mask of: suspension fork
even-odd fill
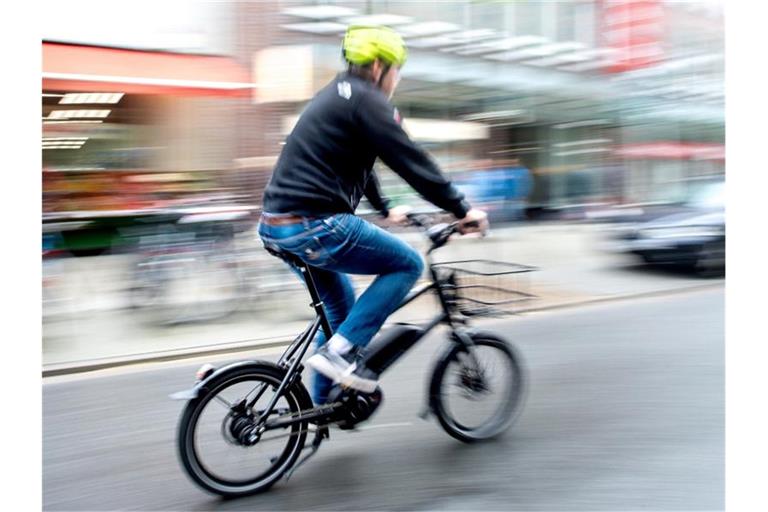
[[[475,349],[476,345],[465,328],[455,328],[452,332],[453,339],[465,348],[472,364],[479,372],[480,369],[480,365],[475,354]]]
[[[479,368],[479,363],[474,353],[475,344],[464,327],[466,321],[459,319],[455,319],[452,314],[453,309],[453,305],[446,296],[443,289],[440,285],[442,281],[438,275],[433,265],[431,255],[434,249],[427,251],[427,260],[430,272],[434,285],[435,290],[439,298],[440,303],[445,313],[446,323],[452,328],[452,336],[455,341],[465,347],[475,367]]]

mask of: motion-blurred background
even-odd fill
[[[725,262],[724,29],[722,2],[654,0],[492,1],[70,1],[42,5],[42,238],[43,506],[45,510],[716,510],[724,507],[724,266]],[[214,501],[185,478],[176,458],[175,430],[181,405],[166,396],[190,385],[200,363],[251,358],[273,360],[313,314],[298,278],[262,248],[255,235],[263,191],[287,134],[313,94],[342,69],[341,35],[351,23],[387,24],[402,32],[411,51],[393,100],[411,136],[427,150],[474,204],[489,212],[492,229],[488,238],[460,237],[435,253],[437,261],[490,259],[536,266],[513,286],[537,298],[516,305],[522,316],[477,321],[475,325],[497,331],[516,346],[530,376],[529,398],[517,425],[494,442],[465,447],[416,416],[423,407],[429,371],[446,338],[438,329],[381,378],[386,403],[366,431],[340,433],[288,482],[282,481],[268,494],[235,501]],[[381,183],[393,203],[434,211],[389,169],[376,163]],[[435,299],[427,296],[392,316],[393,321],[419,321],[435,313]],[[425,237],[414,228],[391,229],[420,250]],[[88,373],[89,369],[142,361],[169,362]],[[365,202],[357,213],[379,223]]]
[[[340,36],[351,23],[387,24],[402,32],[411,52],[394,99],[410,135],[430,152],[474,204],[489,211],[494,233],[489,239],[458,241],[444,258],[493,256],[541,267],[532,285],[541,305],[700,285],[703,278],[721,277],[724,263],[724,33],[722,4],[709,1],[466,1],[430,2],[403,1],[109,2],[109,13],[100,2],[50,3],[43,16],[42,122],[43,246],[43,363],[51,368],[83,361],[197,347],[284,339],[311,314],[302,288],[282,264],[263,251],[254,236],[261,196],[285,137],[308,100],[341,69]],[[398,176],[376,163],[383,188],[394,203],[430,209]],[[412,244],[422,243],[417,231],[399,230]]]

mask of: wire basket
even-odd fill
[[[438,263],[434,265],[445,280],[442,289],[450,305],[465,316],[505,316],[519,312],[521,305],[536,298],[530,291],[529,273],[537,269],[531,266],[514,263],[486,260],[466,260]]]

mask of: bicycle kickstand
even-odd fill
[[[317,452],[324,438],[325,439],[329,439],[329,431],[327,426],[321,426],[315,432],[315,436],[310,447],[311,451],[301,459],[291,468],[285,474],[287,480],[289,480],[295,471]]]

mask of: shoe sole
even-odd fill
[[[378,381],[358,377],[350,372],[355,370],[353,366],[349,373],[344,372],[334,365],[324,357],[316,354],[306,360],[307,365],[326,377],[343,386],[367,393],[373,393],[378,385]]]
[[[375,391],[378,385],[378,382],[373,380],[361,378],[353,374],[343,374],[339,380],[339,383],[344,386],[351,388],[367,393],[371,393]]]

